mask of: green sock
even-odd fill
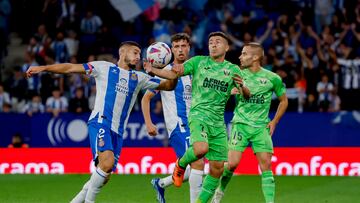
[[[275,192],[275,183],[273,175],[273,173],[270,169],[270,171],[264,171],[262,174],[262,189],[265,199],[267,203],[270,202],[274,202]]]
[[[220,187],[221,191],[223,191],[224,192],[226,187],[230,181],[233,175],[233,171],[230,171],[225,165],[224,171],[222,175],[220,183]]]
[[[196,202],[199,203],[207,203],[214,194],[217,187],[218,187],[220,180],[219,178],[215,178],[210,175],[207,175],[204,180],[203,183],[202,189],[198,197],[197,198]]]
[[[193,147],[189,147],[184,154],[180,159],[179,161],[179,165],[184,168],[186,168],[188,164],[189,164],[199,159],[195,154],[194,151]]]

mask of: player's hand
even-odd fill
[[[155,125],[151,123],[151,124],[146,126],[147,128],[148,134],[151,136],[156,136],[158,133],[156,125]]]
[[[233,88],[231,91],[231,95],[241,94],[240,93],[240,92],[238,88]]]
[[[276,126],[276,122],[272,120],[272,121],[269,122],[267,126],[268,129],[269,127],[269,131],[271,137],[272,136],[275,130]]]
[[[144,59],[143,64],[144,69],[147,73],[151,73],[152,71],[152,65],[148,62],[145,60]]]
[[[31,75],[37,74],[43,71],[44,69],[43,67],[39,66],[30,66],[26,72],[26,78],[29,78],[33,76]]]
[[[174,71],[178,76],[182,76],[184,73],[184,68],[182,64],[174,64],[172,67],[172,71]]]
[[[233,79],[237,85],[238,87],[242,87],[244,84],[243,85],[243,80],[239,75],[235,74],[233,78]]]

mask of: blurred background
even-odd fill
[[[220,30],[228,34],[232,39],[231,49],[226,56],[229,61],[239,65],[239,57],[243,44],[252,41],[261,43],[265,49],[264,67],[276,73],[283,79],[289,99],[288,111],[278,126],[273,138],[275,147],[345,147],[342,153],[347,154],[347,147],[360,147],[360,141],[360,14],[360,0],[196,0],[135,0],[0,0],[0,147],[89,147],[88,143],[86,121],[93,106],[96,93],[94,79],[76,74],[71,75],[41,74],[27,80],[23,75],[30,65],[44,65],[67,62],[74,63],[84,63],[96,60],[106,60],[116,63],[120,41],[133,40],[140,43],[144,51],[152,42],[161,41],[170,44],[170,36],[178,32],[187,32],[191,37],[192,42],[191,55],[208,55],[207,35],[211,32]],[[162,114],[161,101],[159,97],[152,101],[152,115],[159,129],[159,135],[154,138],[147,135],[139,103],[135,104],[124,140],[124,147],[168,147],[167,136]],[[232,97],[227,105],[225,119],[228,125],[236,102]],[[277,104],[274,99],[271,111],[276,110]],[[55,107],[55,101],[61,104]],[[138,70],[143,70],[139,64]]]

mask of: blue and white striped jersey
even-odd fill
[[[164,115],[165,122],[169,137],[171,137],[174,130],[178,130],[182,133],[189,131],[188,122],[188,116],[191,104],[192,92],[191,79],[191,75],[181,76],[183,77],[178,78],[178,82],[176,88],[172,91],[160,91],[162,103]],[[173,64],[168,64],[164,69],[171,70]],[[152,91],[155,93],[160,92],[158,91]]]
[[[113,131],[121,136],[122,136],[125,131],[129,116],[129,115],[138,95],[139,91],[143,89],[153,89],[157,88],[160,82],[160,79],[154,78],[144,73],[137,71],[123,69],[112,63],[103,61],[95,61],[83,65],[87,73],[95,78],[96,84],[96,96],[94,108],[89,119],[89,123],[94,122],[101,123],[109,127]]]

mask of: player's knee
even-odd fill
[[[99,162],[99,167],[104,171],[108,173],[111,172],[114,165],[114,159],[108,158],[110,159],[101,160],[103,161]]]
[[[230,162],[229,160],[227,167],[228,165],[228,168],[230,171],[234,171],[237,167],[239,162]]]
[[[208,151],[208,144],[204,142],[197,142],[199,143],[195,143],[194,146],[194,152],[197,157],[200,158],[204,157],[205,155]]]

